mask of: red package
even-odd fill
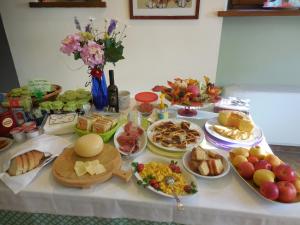
[[[0,136],[4,137],[8,137],[11,129],[17,126],[16,121],[15,121],[12,113],[10,110],[6,112],[0,114]]]

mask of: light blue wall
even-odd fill
[[[300,86],[300,17],[235,17],[231,18],[224,18],[223,23],[221,42],[216,81],[218,85],[241,84],[277,84]]]

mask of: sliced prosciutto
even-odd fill
[[[121,133],[117,138],[117,140],[120,146],[120,150],[126,153],[133,153],[139,150],[139,138],[143,135],[144,131],[139,127],[134,125],[132,122],[128,122],[124,127],[124,132]]]

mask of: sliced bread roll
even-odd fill
[[[31,152],[32,152],[34,156],[35,166],[34,168],[38,166],[39,165],[41,161],[44,156],[44,153],[36,150],[32,150]]]
[[[21,157],[23,165],[23,169],[22,173],[26,173],[29,169],[29,161],[26,154],[22,154]]]
[[[14,176],[21,175],[23,171],[23,165],[22,161],[21,156],[19,156],[15,157],[15,158],[11,160],[11,163],[8,171],[9,175]]]
[[[26,153],[29,163],[29,170],[31,170],[35,168],[36,166],[35,162],[34,155],[31,150],[30,152],[28,152]]]
[[[7,172],[12,176],[17,176],[26,173],[40,165],[42,158],[43,160],[44,154],[45,153],[35,150],[31,150],[33,151],[27,152],[12,159],[11,162],[10,166]]]

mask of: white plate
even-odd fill
[[[145,131],[141,128],[144,131],[142,135],[139,139],[139,143],[140,149],[139,149],[134,153],[130,154],[131,157],[135,157],[140,154],[144,151],[147,145],[147,136]],[[116,132],[114,136],[114,144],[115,146],[122,155],[128,155],[128,153],[121,150],[120,151],[120,146],[117,140],[118,136],[122,133],[124,132],[124,126],[127,124],[125,124],[119,128]]]
[[[0,137],[0,140],[7,140],[8,142],[8,144],[2,148],[1,147],[0,152],[4,151],[10,148],[13,143],[13,140],[9,138],[4,137]]]
[[[252,134],[248,139],[244,140],[236,140],[225,137],[214,131],[213,126],[216,125],[220,125],[218,121],[218,118],[211,118],[213,119],[209,119],[205,124],[205,128],[207,132],[216,138],[217,138],[223,141],[236,144],[251,145],[257,142],[262,139],[263,135],[262,131],[259,127],[255,126]]]
[[[149,156],[151,157],[147,157],[147,159],[142,159],[137,158],[134,162],[142,163],[144,164],[152,162],[157,162],[169,164],[172,161],[170,160],[169,160],[161,158],[154,156]],[[193,175],[192,175],[187,171],[184,168],[180,167],[181,168],[181,172],[183,176],[189,185],[192,181],[195,185],[198,192],[199,190],[197,181]],[[161,195],[165,197],[174,198],[174,196],[172,195],[167,194],[161,191],[159,191],[153,188],[152,186],[148,185],[146,188],[155,193]],[[198,193],[196,191],[196,193],[181,195],[178,196],[181,198],[190,197]],[[138,172],[135,172],[134,174],[137,180],[142,180],[142,179]],[[142,186],[141,187],[142,189]]]
[[[225,157],[220,154],[221,155],[223,160],[224,170],[220,175],[214,176],[204,176],[197,173],[193,171],[189,168],[189,166],[188,162],[190,161],[191,155],[191,151],[188,151],[184,154],[183,159],[183,164],[185,169],[189,172],[195,176],[200,178],[211,179],[217,179],[223,177],[229,173],[230,169],[230,165],[226,157]]]
[[[197,125],[196,124],[186,120],[176,119],[167,119],[163,120],[160,120],[154,123],[149,127],[147,131],[147,135],[150,141],[156,146],[162,149],[173,152],[181,152],[189,150],[191,150],[195,147],[199,145],[203,140],[205,135],[202,129]],[[153,133],[154,127],[163,122],[167,122],[168,121],[172,121],[170,122],[177,123],[186,122],[190,123],[190,129],[193,129],[199,132],[200,133],[200,137],[197,139],[196,143],[194,143],[187,145],[187,148],[183,149],[178,148],[174,147],[166,147],[162,145],[159,143],[154,142],[152,139],[154,132]]]

